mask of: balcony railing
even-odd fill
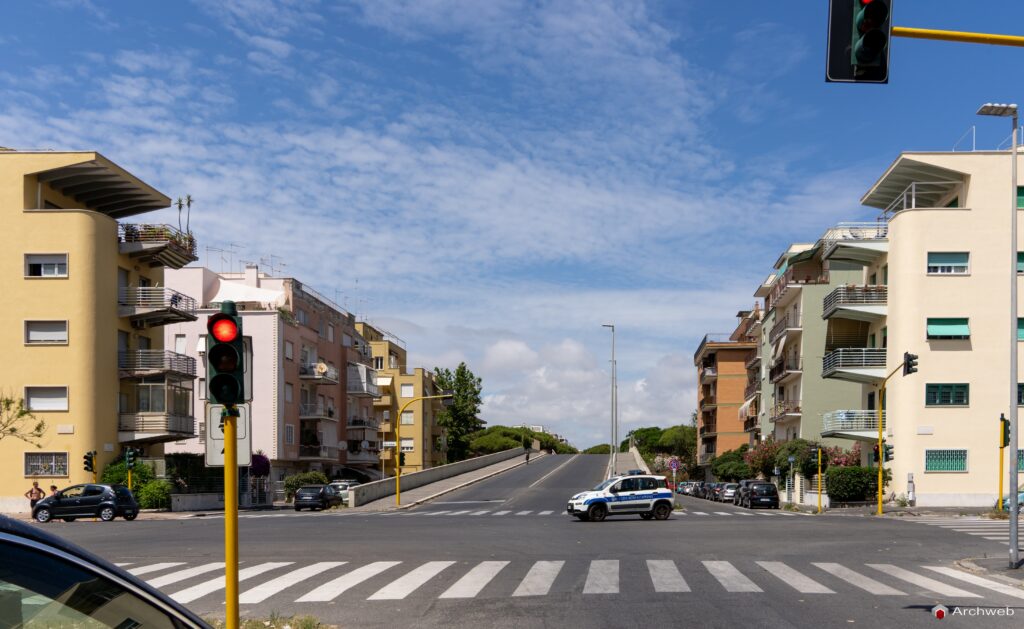
[[[367,429],[375,431],[379,430],[380,426],[378,422],[375,419],[355,416],[348,418],[347,427],[350,428],[354,428]]]
[[[120,432],[134,433],[132,437],[122,441],[163,441],[185,439],[195,435],[195,418],[190,416],[151,412],[143,413],[124,412],[119,414],[118,428]]]
[[[710,423],[705,423],[701,428],[701,436],[706,437],[711,435],[717,432],[717,427],[715,421]]]
[[[167,350],[137,350],[118,353],[118,368],[120,372],[135,376],[142,376],[170,372],[191,377],[196,377],[196,362],[194,358]]]
[[[339,383],[339,371],[335,366],[320,362],[315,363],[304,363],[299,365],[299,374],[301,379],[322,381],[334,384]]]
[[[829,283],[829,275],[827,271],[816,269],[811,273],[798,269],[790,268],[783,275],[774,280],[770,291],[766,298],[766,311],[774,309],[779,301],[789,292],[791,288],[807,285],[825,284]]]
[[[797,416],[802,414],[801,405],[800,400],[783,400],[776,403],[773,407],[770,414],[770,421],[776,422],[789,416]]]
[[[191,297],[167,287],[120,287],[118,294],[119,316],[129,318],[133,326],[137,328],[169,324],[196,320],[197,301]]]
[[[709,343],[724,344],[734,343],[739,344],[749,344],[757,342],[757,337],[752,335],[742,335],[734,339],[732,333],[708,333],[703,338],[694,355],[694,360],[695,364]]]
[[[339,455],[339,448],[336,446],[312,445],[300,444],[299,449],[299,459],[320,459],[336,461]]]
[[[717,369],[714,367],[704,367],[701,372],[701,378],[702,382],[707,382],[717,378]]]
[[[118,224],[118,237],[121,252],[141,261],[176,268],[180,268],[198,259],[196,240],[192,234],[183,232],[169,225],[147,224]]]
[[[751,432],[759,430],[760,426],[760,422],[758,416],[749,416],[744,421],[744,432]]]
[[[878,410],[837,410],[823,413],[823,433],[838,432],[878,432]],[[882,412],[883,430],[885,421],[885,411]]]
[[[883,221],[875,222],[852,222],[840,223],[835,227],[828,229],[822,239],[824,244],[822,254],[825,259],[831,258],[844,245],[853,245],[862,251],[852,255],[851,259],[863,263],[871,260],[885,250],[883,246],[874,243],[886,243],[888,235],[888,223]],[[873,252],[867,249],[877,249]],[[843,255],[844,260],[848,255]]]
[[[800,329],[802,326],[802,319],[800,314],[796,313],[791,313],[780,318],[771,329],[769,336],[770,343],[773,343],[788,330],[795,329]]]
[[[890,217],[896,213],[907,209],[922,208],[935,208],[942,198],[946,198],[953,191],[962,188],[962,182],[956,181],[934,181],[932,182],[912,182],[884,209],[883,216]]]
[[[347,370],[347,379],[346,388],[348,393],[358,397],[376,397],[380,395],[378,387],[376,383],[376,371],[361,364],[349,364]]]
[[[866,285],[868,286],[842,286],[835,289],[823,299],[823,312],[822,317],[828,319],[838,308],[865,306],[883,306],[887,304],[887,286]]]
[[[745,388],[744,393],[744,399],[749,399],[755,395],[756,393],[760,391],[761,385],[760,379],[754,382],[749,382]]]
[[[300,418],[334,419],[336,415],[336,410],[328,405],[319,403],[308,403],[304,404],[300,404],[300,411],[299,409]]]
[[[749,371],[754,369],[760,364],[761,360],[761,356],[759,352],[753,350],[745,362],[745,369]]]
[[[710,409],[717,406],[717,401],[715,395],[707,395],[701,398],[701,407]]]
[[[792,374],[798,373],[802,373],[802,359],[798,358],[781,359],[773,365],[769,372],[769,378],[770,382],[775,383]]]
[[[827,353],[823,358],[823,366],[822,377],[828,377],[841,370],[848,369],[884,369],[886,365],[886,348],[840,348]]]

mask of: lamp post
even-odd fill
[[[1018,372],[1018,335],[1017,262],[1018,252],[1017,225],[1018,200],[1017,187],[1017,157],[1018,109],[1017,104],[999,104],[987,103],[979,108],[977,115],[1012,117],[1011,173],[1011,222],[1010,226],[1011,246],[1010,287],[1010,398],[1008,414],[1010,425],[1009,493],[1010,497],[1009,544],[1009,568],[1015,569],[1019,568],[1018,519],[1019,509],[1017,497],[1018,493],[1018,398],[1017,394]],[[1003,500],[1001,494],[997,500]]]
[[[618,447],[617,432],[617,380],[615,350],[615,328],[614,324],[603,324],[601,327],[610,328],[612,336],[611,355],[611,399],[610,403],[611,407],[610,414],[611,430],[610,428],[611,440],[610,456],[611,458],[611,475],[616,474],[616,455]]]
[[[450,406],[454,394],[454,390],[445,390],[439,395],[435,395],[415,397],[409,400],[402,406],[396,419],[395,430],[396,438],[395,459],[394,463],[395,467],[396,506],[400,506],[401,490],[400,490],[401,464],[402,446],[400,432],[401,428],[402,417],[407,408],[414,403],[425,400],[442,399],[445,406]]]

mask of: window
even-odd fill
[[[61,277],[65,278],[68,276],[67,259],[67,254],[25,254],[25,277]]]
[[[1024,186],[1017,186],[1017,208],[1019,209],[1024,208]]]
[[[927,255],[927,273],[934,275],[963,275],[969,272],[969,252],[929,252]]]
[[[1024,252],[1017,252],[1017,274],[1024,273]]]
[[[882,267],[882,282],[884,285],[888,285],[888,281],[889,271],[888,265],[887,264]]]
[[[969,403],[969,384],[926,384],[926,406],[967,406]]]
[[[285,402],[289,403],[293,402],[293,385],[290,383],[286,383],[284,389],[284,394]]]
[[[24,474],[26,477],[35,476],[43,476],[64,477],[68,477],[68,454],[55,452],[24,452]]]
[[[927,318],[927,339],[970,339],[969,321],[968,318]]]
[[[390,421],[390,410],[384,410],[382,413],[382,417],[383,421],[387,422]]]
[[[289,360],[293,360],[294,347],[292,342],[288,341],[284,341],[284,355],[285,359]]]
[[[205,378],[199,378],[198,382],[198,386],[199,398],[203,400],[207,399],[206,380]]]
[[[925,472],[967,472],[967,449],[925,449]]]
[[[186,346],[186,335],[182,334],[176,334],[174,338],[174,351],[179,354],[183,355],[187,353]]]
[[[639,478],[640,484],[640,490],[646,491],[647,490],[654,490],[658,489],[658,485],[657,481],[653,478]]]
[[[414,411],[404,411],[401,416],[401,425],[414,425]]]
[[[67,321],[25,321],[25,344],[67,344],[68,340],[68,326]]]
[[[954,196],[945,206],[947,208],[959,208],[959,198],[958,196]]]
[[[25,399],[28,410],[33,411],[68,411],[68,402],[67,387],[59,386],[37,386],[35,387],[26,387],[25,392]]]
[[[303,310],[297,309],[295,313],[297,321],[302,324],[308,324],[308,314]]]
[[[868,342],[867,344],[868,348],[875,348],[876,346],[876,335],[872,333],[873,334],[869,334],[868,338]]]
[[[294,438],[294,426],[290,424],[285,424],[285,445],[293,445],[295,441]]]
[[[327,338],[328,342],[333,342],[335,337],[334,332],[334,326],[330,324],[328,324],[327,329]]]
[[[353,346],[353,337],[347,333],[343,334],[342,343],[342,347],[349,347]]]
[[[1017,402],[1018,406],[1024,406],[1024,383],[1018,383],[1017,390]]]
[[[414,451],[414,438],[401,438],[401,452],[410,452]]]
[[[406,398],[411,398],[415,396],[414,391],[414,384],[401,384],[401,397]]]
[[[373,360],[374,368],[377,370],[382,370],[384,367],[384,362],[383,357],[374,357]]]
[[[887,348],[887,327],[883,327],[881,333],[882,331],[882,348]]]
[[[1017,341],[1024,341],[1024,319],[1018,318],[1017,323]]]
[[[638,479],[634,478],[627,478],[619,482],[618,488],[618,492],[625,492],[636,491],[639,489],[638,484]]]

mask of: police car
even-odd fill
[[[568,501],[567,512],[583,521],[602,521],[609,515],[638,515],[642,518],[664,520],[670,516],[674,507],[674,496],[668,487],[665,476],[641,475],[631,475],[613,477],[601,483],[592,490],[576,494]]]

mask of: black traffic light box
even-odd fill
[[[906,376],[918,372],[918,355],[905,352],[904,354],[903,369],[903,375]]]
[[[125,449],[125,455],[126,467],[129,469],[133,469],[135,464],[136,457],[138,453],[133,447],[129,447]]]
[[[95,472],[95,461],[96,451],[88,451],[83,457],[83,461],[84,471],[92,473]]]
[[[893,460],[894,456],[894,447],[888,444],[884,444],[884,461],[888,462]]]
[[[891,36],[891,12],[892,0],[830,0],[826,68],[826,82],[888,83],[889,47]]]
[[[224,301],[221,307],[221,312],[210,316],[207,323],[208,336],[206,350],[207,388],[210,402],[230,407],[243,402],[246,396],[245,385],[244,362],[245,351],[242,333],[242,320],[237,314],[235,303],[231,301]]]
[[[1006,419],[1001,415],[1000,421],[1001,427],[1001,440],[1000,447],[1004,448],[1010,446],[1010,421]]]

